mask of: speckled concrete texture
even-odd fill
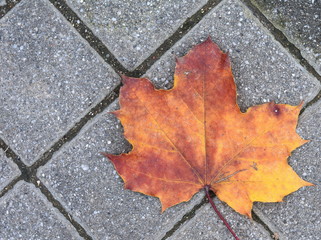
[[[21,3],[0,20],[0,100],[1,104],[0,113],[0,134],[8,143],[22,158],[27,165],[31,165],[34,161],[60,137],[93,106],[99,102],[119,81],[117,74],[109,67],[102,60],[75,31],[48,1],[40,0],[21,1]]]
[[[0,199],[0,213],[1,217],[0,226],[0,239],[14,240],[37,239],[81,239],[77,232],[69,222],[51,205],[34,185],[19,181],[16,185],[9,193]]]
[[[5,6],[7,4],[6,1],[7,0],[0,0],[0,6]]]
[[[305,187],[294,193],[284,198],[284,202],[280,203],[259,204],[255,205],[277,226],[280,231],[280,233],[288,239],[300,239],[315,240],[320,238],[321,228],[321,211],[320,207],[321,197],[321,175],[320,177],[321,164],[320,160],[321,156],[321,124],[321,100],[306,110],[299,120],[298,133],[303,137],[311,141],[293,152],[293,153],[289,160],[290,164],[293,168],[302,178],[316,185],[313,187]]]
[[[238,103],[243,111],[250,106],[256,105],[271,101],[296,105],[303,101],[308,102],[317,94],[320,89],[320,83],[299,65],[272,37],[246,8],[237,1],[231,0],[223,2],[214,9],[180,41],[161,58],[146,74],[155,84],[159,88],[169,88],[172,86],[175,63],[175,56],[182,56],[195,45],[203,41],[209,36],[216,42],[223,51],[228,53],[232,63],[232,69],[237,86],[238,94]]]
[[[110,113],[104,112],[84,131],[80,133],[79,137],[72,142],[48,163],[45,167],[41,168],[38,174],[40,178],[51,191],[82,224],[89,233],[97,239],[111,239],[115,240],[128,239],[159,239],[193,206],[197,203],[201,201],[202,195],[198,195],[188,203],[176,206],[161,214],[161,206],[158,199],[123,189],[123,183],[113,166],[101,153],[102,152],[117,154],[130,150],[130,146],[127,141],[123,139],[121,123]]]
[[[66,0],[70,5],[84,21],[105,44],[125,67],[132,70],[148,57],[152,53],[172,34],[176,31],[185,20],[203,6],[207,2],[204,0],[182,0],[178,1],[172,0],[163,1],[159,0],[148,1],[140,0],[139,1],[129,0],[125,1],[119,0],[106,1],[102,0],[93,1],[77,0]]]
[[[173,240],[185,240],[189,239],[206,240],[210,239],[215,240],[229,240],[233,238],[232,234],[228,230],[223,223],[218,217],[212,208],[210,204],[206,204],[206,205],[196,212],[196,216],[185,224],[168,239]],[[267,240],[271,239],[269,232],[265,230],[262,226],[251,220],[231,210],[227,205],[222,203],[216,198],[214,201],[219,210],[224,216],[234,230],[237,235],[240,239],[253,240]]]
[[[296,45],[300,49],[303,56],[310,61],[310,64],[314,66],[317,71],[321,74],[321,4],[320,0],[292,0],[288,1],[268,0],[251,0],[274,25],[282,31],[290,41]]]
[[[202,239],[233,239],[204,198],[204,192],[197,193],[190,202],[178,204],[162,213],[159,199],[124,189],[122,180],[109,160],[102,156],[101,152],[118,154],[130,151],[131,145],[124,139],[122,124],[109,112],[119,108],[117,96],[121,80],[117,73],[123,71],[122,67],[114,63],[118,61],[128,70],[128,75],[137,76],[137,67],[152,54],[156,58],[148,60],[140,70],[157,88],[172,88],[175,58],[185,55],[190,49],[210,36],[230,57],[238,91],[238,104],[243,112],[251,106],[271,101],[296,105],[303,101],[307,108],[300,117],[297,132],[303,137],[311,141],[293,152],[288,162],[302,178],[317,185],[313,187],[305,187],[286,197],[282,203],[254,203],[254,212],[258,218],[252,220],[240,215],[226,205],[215,200],[219,208],[241,239],[303,239],[314,240],[321,239],[320,186],[321,100],[314,97],[321,96],[320,56],[320,20],[319,16],[320,0],[271,1],[255,0],[250,1],[260,7],[254,13],[239,0],[210,0],[177,1],[59,0],[0,0],[0,197],[0,239],[110,239],[114,240],[131,239],[179,240]],[[256,15],[264,14],[301,52],[311,65],[307,69],[285,47],[287,41],[278,37],[274,29],[265,29]],[[155,50],[165,41],[171,44],[166,52]],[[181,28],[182,24],[196,13],[187,25],[193,28]],[[106,49],[114,55],[101,59]],[[101,42],[94,41],[96,36]]]
[[[11,181],[15,178],[20,175],[20,171],[17,166],[17,165],[13,163],[11,159],[7,158],[4,151],[0,149],[0,191]]]
[[[214,9],[192,30],[157,62],[146,74],[158,87],[168,88],[172,86],[175,56],[183,56],[193,46],[210,36],[224,51],[229,53],[232,63],[232,68],[238,88],[238,102],[242,110],[254,105],[270,101],[275,101],[279,103],[297,104],[303,100],[307,102],[313,98],[320,89],[320,83],[298,64],[264,29],[247,10],[244,6],[234,1],[225,1]],[[263,211],[267,218],[272,217],[278,227],[283,218],[287,222],[287,231],[292,231],[306,237],[312,237],[306,239],[317,239],[319,230],[318,219],[320,215],[317,210],[313,213],[302,210],[305,206],[312,210],[320,200],[320,190],[305,188],[292,196],[299,196],[305,200],[301,210],[296,202],[298,198],[290,196],[289,199],[295,199],[290,207],[282,207],[283,204],[260,204],[260,209],[270,209],[270,211]],[[213,227],[209,220],[216,217],[214,212],[210,215],[204,210],[194,219],[175,234],[172,239],[206,239],[210,238],[223,239],[219,236],[225,236],[220,228]],[[320,168],[317,155],[310,156],[312,151],[304,146],[295,152],[289,163],[304,178],[310,175],[310,180],[318,178],[315,174]],[[247,223],[245,218],[241,217],[232,210],[228,208],[224,211],[229,213],[228,219],[234,223],[243,221]],[[267,239],[269,238],[253,235],[258,231],[254,230],[254,232],[245,234],[241,239]],[[311,162],[302,161],[300,166],[296,166],[298,159],[311,157]],[[295,234],[291,235],[287,232],[279,232],[278,236],[291,236],[295,238]],[[308,223],[311,229],[303,235],[303,231],[307,228]],[[303,137],[309,139],[303,132],[299,131]],[[320,146],[313,146],[314,151],[318,150]],[[297,156],[297,152],[301,152],[301,156]],[[204,220],[200,215],[206,215]],[[279,214],[286,214],[282,218]],[[233,228],[238,229],[239,225]],[[306,219],[301,222],[301,218]],[[310,169],[314,169],[314,173]],[[284,211],[279,210],[284,208]]]

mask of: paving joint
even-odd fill
[[[94,35],[91,29],[87,27],[72,9],[67,4],[64,0],[49,0],[72,25],[100,56],[119,73],[134,77],[140,77],[166,52],[196,25],[200,22],[202,18],[223,0],[210,0],[199,10],[193,15],[185,20],[181,27],[179,28],[168,38],[141,64],[134,71],[129,71],[119,62],[102,42],[99,38]],[[28,167],[23,163],[17,154],[0,138],[0,146],[5,152],[7,157],[11,158],[18,166],[21,172],[20,176],[9,183],[0,193],[0,198],[13,187],[18,181],[23,180],[33,183],[46,197],[63,215],[77,230],[80,235],[86,239],[92,239],[80,224],[75,221],[63,207],[59,201],[55,199],[48,189],[44,185],[36,176],[37,169],[41,166],[45,165],[51,158],[55,152],[59,151],[64,144],[72,140],[88,122],[105,109],[119,96],[119,91],[121,83],[99,103],[95,106],[61,138],[48,149],[32,166]],[[270,32],[274,37],[284,48],[288,50],[293,57],[297,59],[302,66],[317,79],[321,82],[321,77],[303,56],[298,48],[288,40],[286,36],[270,22],[260,10],[253,4],[251,0],[241,0]],[[191,219],[196,215],[196,211],[206,203],[205,197],[201,203],[195,205],[192,210],[185,214],[180,221],[176,222],[171,230],[166,233],[162,240],[169,238],[183,224]],[[16,5],[21,1],[7,0],[7,5],[0,7],[0,19]],[[259,224],[269,232],[273,238],[274,233],[264,221],[252,211],[253,216],[253,220]],[[321,90],[315,98],[308,102],[305,107],[300,111],[300,116],[306,108],[310,106],[321,98]]]
[[[20,2],[22,1],[20,0],[6,0],[6,5],[0,7],[0,20],[3,17],[13,8]]]
[[[41,191],[43,195],[45,195],[48,201],[57,209],[58,209],[61,214],[72,224],[79,234],[82,237],[86,240],[92,240],[93,238],[89,235],[87,233],[85,229],[75,220],[74,219],[72,215],[68,213],[68,212],[62,205],[59,201],[55,199],[51,193],[41,181],[35,176],[34,175],[30,183],[32,183]]]
[[[270,226],[263,221],[253,210],[253,208],[251,212],[252,216],[252,220],[256,222],[258,224],[262,226],[270,235],[272,239],[276,239],[275,237],[275,233],[271,230]]]
[[[29,181],[31,175],[31,171],[26,164],[23,163],[18,155],[6,144],[4,140],[0,138],[0,148],[3,149],[4,152],[6,156],[12,160],[18,167],[21,172],[20,177],[18,177],[26,181]],[[0,192],[0,197],[5,193]],[[11,182],[6,188],[10,187]],[[15,182],[15,180],[11,181],[14,182]]]
[[[297,48],[295,44],[294,44],[290,41],[288,39],[281,30],[280,30],[270,21],[267,18],[260,10],[252,1],[253,0],[240,0],[252,13],[261,23],[264,27],[268,29],[269,31],[273,36],[292,56],[299,61],[300,65],[302,66],[320,82],[321,82],[321,77],[311,64],[303,57],[299,48]],[[321,98],[321,89],[320,92],[301,109],[300,115],[310,106],[314,104],[316,102]]]
[[[4,196],[8,192],[20,181],[22,180],[26,182],[29,182],[35,185],[55,208],[57,208],[62,215],[73,225],[81,237],[87,240],[92,240],[92,238],[87,234],[85,230],[78,222],[74,220],[72,216],[65,210],[60,202],[54,198],[52,194],[38,178],[36,175],[37,171],[31,167],[26,166],[20,159],[16,153],[0,138],[0,146],[5,152],[6,156],[14,161],[18,166],[18,167],[21,172],[20,176],[19,176],[13,180],[6,186],[0,191],[0,198]]]
[[[127,70],[116,58],[108,49],[97,36],[95,36],[91,29],[88,27],[68,5],[64,0],[49,0],[61,13],[71,24],[90,45],[104,60],[106,62],[114,68],[114,70],[120,74],[122,74],[133,77],[141,77],[157,60],[177,42],[191,29],[198,24],[201,19],[212,9],[219,4],[223,0],[210,0],[192,16],[187,18],[183,24],[169,37],[147,58],[135,69],[132,71]]]
[[[75,221],[69,213],[64,209],[62,205],[59,201],[55,199],[51,193],[38,178],[36,175],[39,167],[44,165],[51,159],[52,155],[56,152],[67,142],[71,141],[81,130],[86,124],[98,114],[105,110],[119,95],[119,92],[121,84],[118,84],[112,92],[110,93],[101,101],[95,106],[78,122],[61,138],[48,149],[33,165],[29,167],[21,161],[20,157],[6,144],[4,140],[0,139],[0,146],[4,151],[7,157],[11,159],[18,167],[21,172],[20,176],[11,181],[5,188],[0,191],[0,198],[6,194],[10,190],[15,186],[15,184],[21,180],[32,183],[45,195],[49,202],[51,202],[55,208],[57,208],[61,213],[75,228],[79,234],[81,236],[85,239],[91,240],[92,238],[88,235],[83,227],[79,223]]]
[[[93,32],[81,19],[68,5],[65,0],[49,0],[54,6],[77,31],[83,39],[87,41],[92,48],[102,57],[104,61],[108,63],[116,72],[128,75],[129,71],[124,67],[102,42]]]
[[[161,239],[161,240],[165,240],[172,236],[183,224],[191,219],[196,215],[196,211],[202,207],[203,205],[207,203],[207,200],[205,196],[202,201],[194,206],[191,210],[184,215],[178,222],[176,222],[170,230],[166,232],[165,236],[162,238]]]
[[[122,84],[118,84],[111,93],[110,93],[101,101],[95,106],[78,122],[61,138],[56,142],[44,153],[42,155],[30,168],[32,172],[36,172],[38,168],[44,165],[50,160],[54,153],[58,151],[64,144],[72,140],[90,120],[103,111],[119,96],[119,92],[121,85]]]
[[[184,36],[195,26],[214,8],[224,0],[210,0],[195,13],[191,16],[187,18],[183,24],[169,37],[152,53],[149,57],[144,60],[144,62],[139,65],[134,71],[130,72],[130,76],[136,77],[140,77],[142,75],[158,60]]]

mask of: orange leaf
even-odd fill
[[[296,132],[297,119],[302,105],[297,106],[269,103],[249,108],[245,113],[241,112],[236,102],[236,87],[234,82],[229,58],[209,39],[195,47],[185,56],[177,59],[174,80],[174,87],[170,90],[156,90],[148,79],[124,77],[120,95],[121,109],[113,113],[122,121],[125,136],[133,146],[131,153],[114,156],[106,153],[125,183],[125,188],[160,198],[163,210],[183,201],[187,201],[197,192],[207,186],[223,201],[238,212],[250,217],[253,201],[270,202],[279,202],[286,195],[304,186],[313,185],[299,178],[286,161],[292,151],[306,142]]]

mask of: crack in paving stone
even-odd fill
[[[22,1],[20,0],[6,0],[6,5],[2,6],[0,6],[0,19],[4,16],[14,7],[20,2]]]
[[[290,41],[288,39],[283,32],[276,27],[272,22],[268,20],[264,14],[260,11],[260,9],[255,6],[256,5],[252,3],[252,0],[240,0],[253,14],[261,23],[263,26],[267,28],[274,37],[284,48],[288,50],[288,51],[299,63],[302,66],[319,81],[321,82],[321,77],[317,72],[302,55],[300,49],[296,47],[297,46]],[[310,106],[321,98],[321,89],[320,92],[301,109],[300,115]]]

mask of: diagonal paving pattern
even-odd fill
[[[45,0],[32,0],[30,1],[23,1],[19,4],[1,20],[0,25],[1,42],[0,47],[0,70],[1,88],[0,99],[1,103],[0,134],[6,141],[21,157],[25,164],[30,165],[34,163],[36,159],[56,141],[72,126],[119,83],[119,76],[106,64],[102,60],[75,31],[53,6]]]
[[[160,214],[160,204],[158,199],[122,189],[123,183],[111,164],[99,152],[104,151],[116,154],[130,150],[130,144],[123,138],[121,123],[108,112],[118,108],[117,101],[87,122],[71,141],[57,148],[49,162],[36,160],[74,126],[83,117],[119,84],[118,69],[105,63],[86,41],[85,33],[79,34],[48,0],[23,0],[15,6],[13,1],[0,1],[3,6],[9,2],[13,9],[0,19],[0,136],[18,157],[14,162],[21,161],[28,166],[37,163],[36,167],[43,165],[38,171],[29,173],[24,168],[19,170],[10,157],[5,156],[6,146],[0,153],[0,191],[6,187],[0,200],[0,239],[210,239],[232,239],[230,235],[203,199],[204,193],[197,194],[190,202],[177,205]],[[224,0],[213,9],[208,9],[208,14],[160,58],[145,74],[157,87],[168,88],[172,86],[175,57],[184,55],[189,49],[209,36],[225,51],[229,53],[238,89],[238,102],[242,110],[254,105],[274,100],[279,103],[297,104],[301,101],[308,102],[314,99],[301,116],[298,131],[300,135],[312,141],[295,151],[289,161],[290,165],[306,180],[320,185],[320,140],[321,102],[314,98],[320,91],[320,76],[308,72],[274,37],[275,32],[269,32],[252,13],[250,9],[237,0]],[[97,1],[67,0],[66,2],[101,40],[119,61],[131,71],[151,55],[164,40],[177,41],[169,35],[177,31],[186,19],[203,6],[207,1],[136,1]],[[253,221],[239,215],[222,203],[217,205],[242,239],[271,239],[277,235],[282,239],[321,239],[319,202],[321,194],[319,187],[308,187],[288,196],[283,203],[256,204],[254,211],[261,221]],[[317,27],[311,23],[311,31],[305,33],[313,39],[309,46],[313,51],[307,51],[303,54],[317,71],[320,66],[313,54],[319,50],[313,42],[320,40],[316,33]],[[303,22],[316,15],[309,11],[301,17]],[[45,191],[40,192],[41,184],[45,185],[50,194]],[[295,18],[287,18],[290,24],[295,24]],[[23,181],[16,182],[21,171]],[[304,37],[298,35],[298,41],[304,41]],[[299,0],[290,4],[296,5]]]
[[[253,0],[253,2],[273,24],[283,32],[289,39],[292,42],[301,50],[302,54],[310,62],[321,75],[321,2],[317,0],[312,0],[308,1],[304,0],[280,1],[272,0],[273,1]]]
[[[171,228],[173,224],[182,218],[183,214],[191,210],[194,205],[201,201],[202,195],[198,195],[192,200],[189,203],[174,207],[162,214],[159,202],[156,198],[150,197],[127,190],[123,190],[123,184],[111,163],[99,152],[111,152],[114,154],[119,154],[130,149],[129,143],[123,139],[122,132],[122,128],[120,122],[107,111],[112,111],[112,109],[108,109],[101,114],[85,129],[79,133],[79,137],[75,139],[58,154],[45,166],[40,169],[38,176],[50,190],[66,207],[71,214],[76,217],[89,234],[96,239],[101,239],[105,238],[112,239],[154,239],[153,235],[158,235]]]
[[[155,51],[157,47],[179,28],[186,18],[190,16],[205,4],[206,0],[193,0],[189,1],[185,0],[179,1],[172,0],[162,1],[158,0],[148,1],[141,0],[137,1],[130,0],[126,1],[117,0],[109,1],[100,0],[96,1],[72,0],[67,0],[67,2],[81,18],[105,44],[122,64],[128,69],[132,70],[151,54]]]
[[[246,7],[236,1],[224,1],[214,9],[192,30],[157,62],[146,74],[160,87],[167,87],[171,85],[174,68],[174,55],[184,55],[191,47],[210,36],[223,50],[228,51],[232,62],[232,68],[238,88],[238,102],[242,110],[251,106],[274,100],[279,103],[298,104],[301,100],[308,102],[320,91],[320,83],[299,65],[264,29],[248,11]],[[283,208],[283,212],[273,211],[275,217],[273,222],[282,221],[286,219],[289,213],[297,211],[297,215],[287,223],[287,229],[296,229],[301,235],[310,221],[311,229],[307,234],[313,237],[318,236],[313,233],[318,230],[312,222],[316,221],[321,216],[319,212],[315,212],[309,217],[305,216],[304,211],[299,210],[295,203],[291,208]],[[291,160],[290,163],[300,175],[307,180],[316,179],[319,167],[317,157],[304,161],[303,157],[309,154],[304,147],[297,151],[302,151],[302,157],[298,156],[297,161],[301,161],[300,170],[308,165],[315,170],[304,174],[299,171],[295,161]],[[178,239],[195,239],[198,233],[201,240],[210,237],[217,238],[217,233],[205,233],[204,229],[196,231],[196,228],[183,226],[182,230],[173,235]],[[299,191],[304,194],[294,194],[294,196],[306,196],[310,209],[318,208],[319,203],[320,189],[305,188]],[[205,228],[212,220],[214,213],[200,217],[204,224],[192,219],[193,223],[186,223],[190,226],[197,222],[200,226]],[[280,203],[267,204],[260,204],[260,209],[271,208],[276,208]],[[243,239],[255,239],[259,237],[249,234],[243,235]],[[235,213],[233,217],[229,216],[229,220],[234,224],[239,215]],[[299,221],[304,214],[307,223],[301,225]],[[303,137],[310,139],[304,132],[300,132]],[[228,211],[233,215],[233,210]],[[246,226],[251,226],[249,221]],[[295,159],[296,153],[291,159]],[[235,227],[237,233],[239,227]],[[227,232],[227,240],[230,237]],[[272,213],[268,212],[267,217]],[[293,201],[298,201],[296,197]],[[244,234],[241,230],[240,235]],[[179,238],[181,235],[186,237]]]
[[[1,216],[0,229],[0,239],[74,239],[81,239],[77,232],[73,227],[47,200],[34,185],[21,181],[17,183],[12,191],[0,199],[0,212]]]

